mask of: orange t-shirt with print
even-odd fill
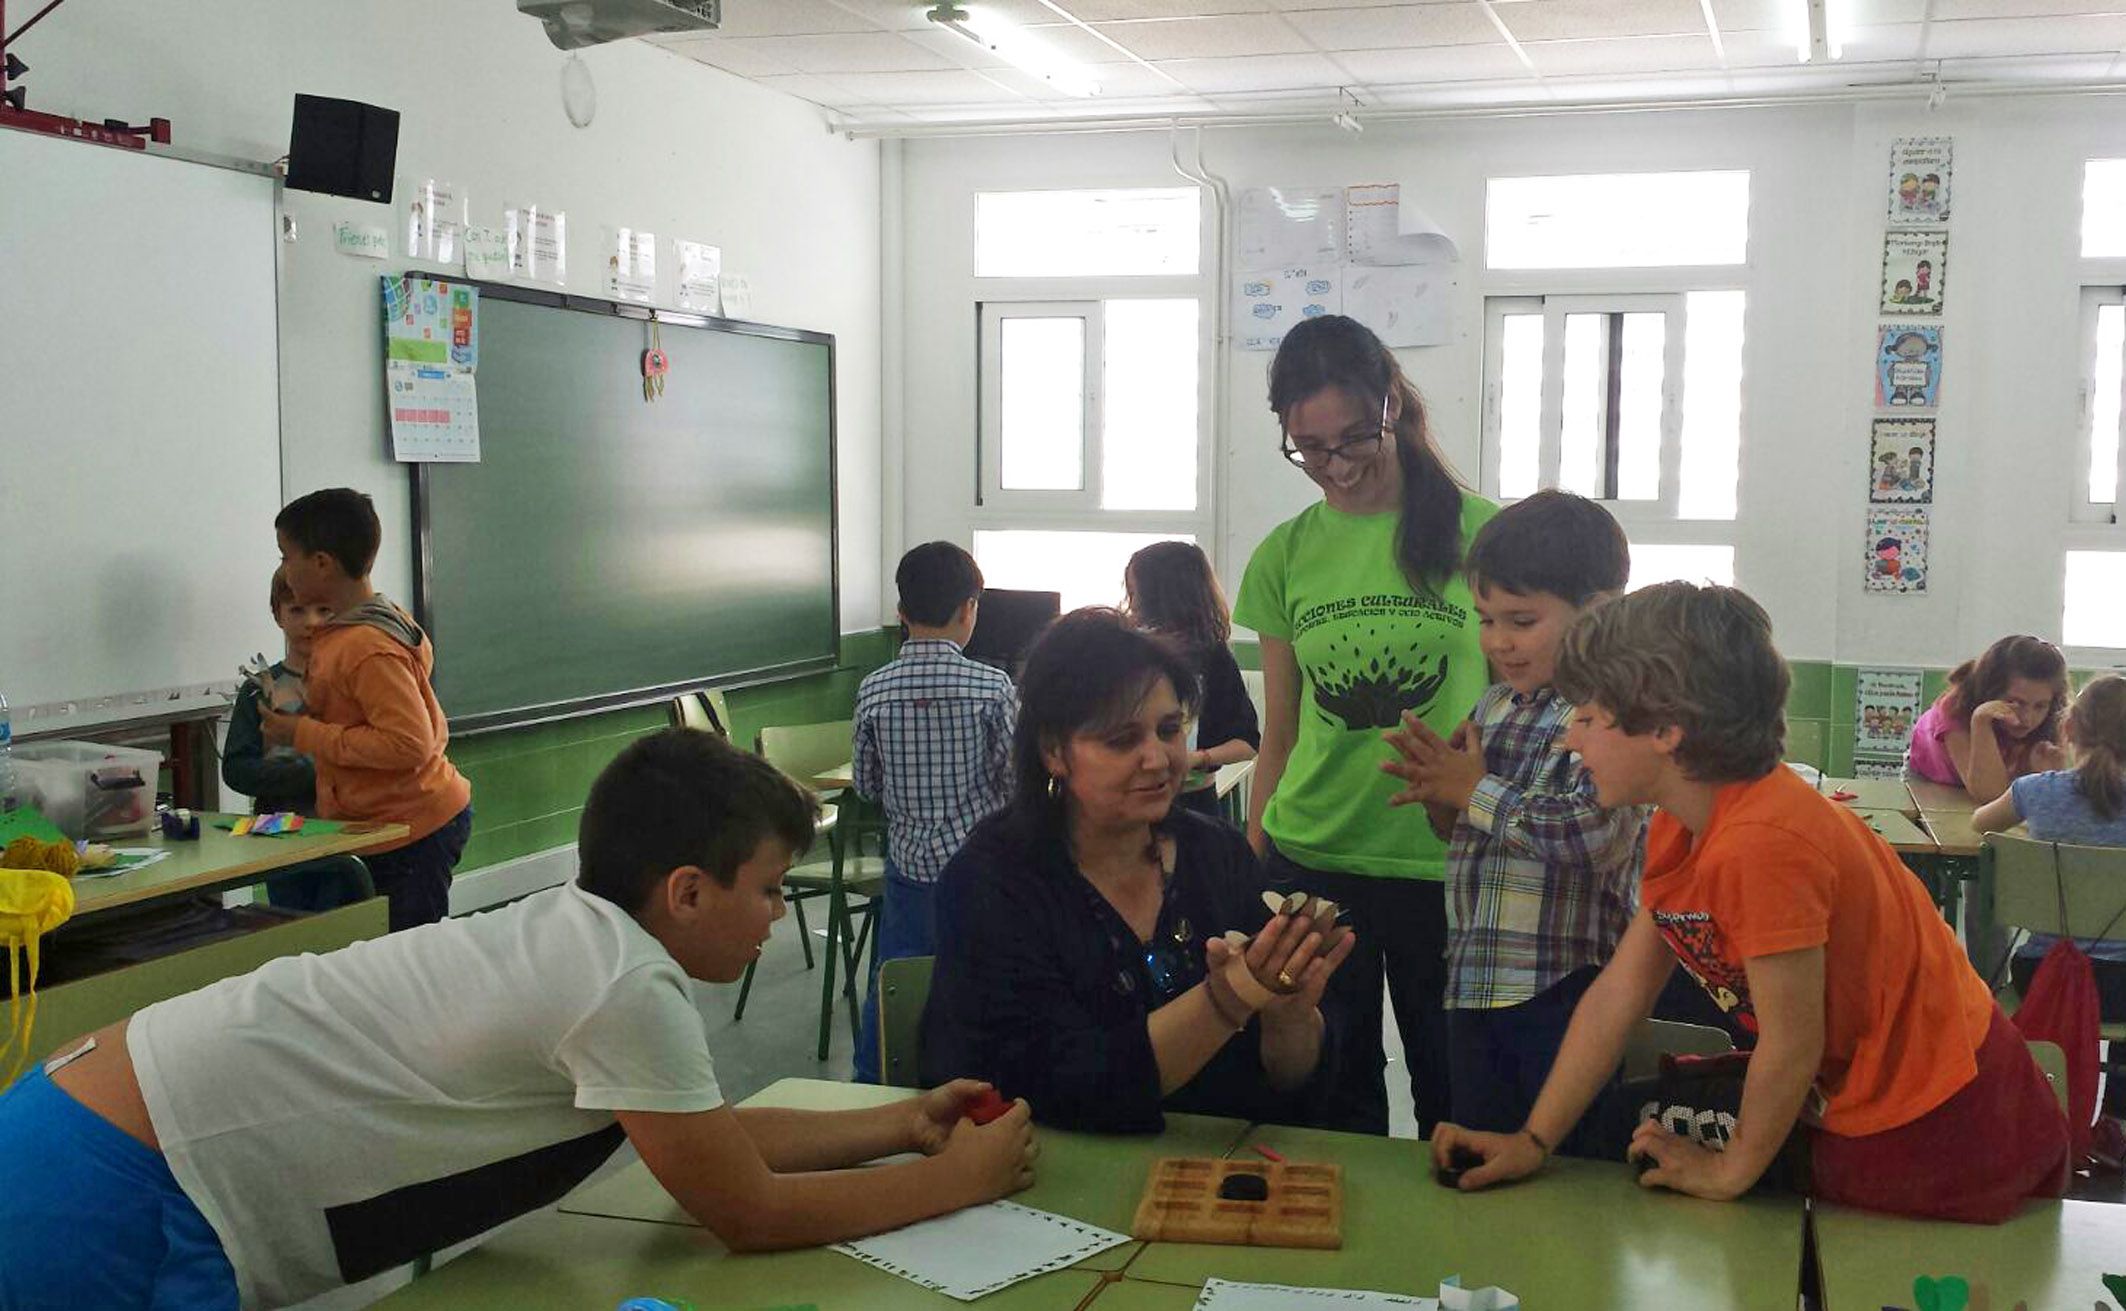
[[[1650,825],[1641,899],[1673,951],[1728,1015],[1753,1034],[1757,1027],[1744,967],[1747,959],[1822,946],[1825,950],[1825,1048],[1804,1117],[1833,1133],[1856,1137],[1905,1125],[1934,1109],[1976,1076],[1976,1057],[1996,1005],[1920,882],[1855,813],[1821,796],[1793,771],[1781,765],[1763,778],[1721,787],[1710,823],[1694,845],[1691,832],[1664,811]]]

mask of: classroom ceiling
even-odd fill
[[[1854,87],[2010,85],[2085,85],[2126,80],[2126,0],[1827,0],[1845,35],[1842,59],[1801,63],[1796,50],[1808,0],[964,0],[1034,32],[1050,49],[1089,68],[1101,87],[1097,96],[1070,97],[926,19],[922,0],[724,0],[720,31],[656,39],[674,52],[821,105],[844,127],[890,134],[958,125],[1072,120],[1242,117],[1388,111],[1610,101],[1719,99],[1846,94]]]

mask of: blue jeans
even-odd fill
[[[1567,975],[1534,998],[1518,1005],[1491,1009],[1450,1009],[1447,1013],[1453,1121],[1463,1127],[1499,1133],[1513,1133],[1524,1124],[1554,1064],[1573,1011],[1599,972],[1599,966],[1586,966]],[[1596,1130],[1606,1122],[1600,1097],[1557,1149],[1563,1154],[1582,1156],[1621,1156],[1621,1147],[1612,1154]]]
[[[870,971],[854,1055],[854,1078],[858,1083],[880,1083],[878,1000],[878,966],[885,961],[935,954],[936,947],[935,882],[923,882],[904,877],[889,857],[887,862],[883,902],[875,927],[877,949]]]
[[[403,847],[364,858],[378,893],[388,898],[388,930],[392,932],[442,920],[449,914],[449,891],[455,867],[470,837],[474,810],[468,805],[454,818],[427,835]]]

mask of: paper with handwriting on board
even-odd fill
[[[1290,1311],[1307,1308],[1321,1308],[1325,1311],[1376,1311],[1383,1308],[1418,1308],[1422,1311],[1438,1311],[1437,1299],[1359,1290],[1308,1288],[1270,1284],[1238,1283],[1212,1278],[1206,1282],[1193,1311]]]
[[[1130,1240],[1125,1236],[1065,1217],[1001,1201],[926,1220],[891,1232],[836,1246],[832,1249],[960,1301],[970,1301],[1030,1277],[1063,1268]]]

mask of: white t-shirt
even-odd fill
[[[555,1199],[601,1164],[623,1140],[614,1110],[695,1113],[723,1104],[690,982],[665,948],[621,908],[570,883],[490,912],[413,929],[330,953],[285,959],[137,1013],[127,1041],[153,1126],[175,1178],[212,1226],[232,1261],[245,1307],[285,1305],[405,1262]]]

